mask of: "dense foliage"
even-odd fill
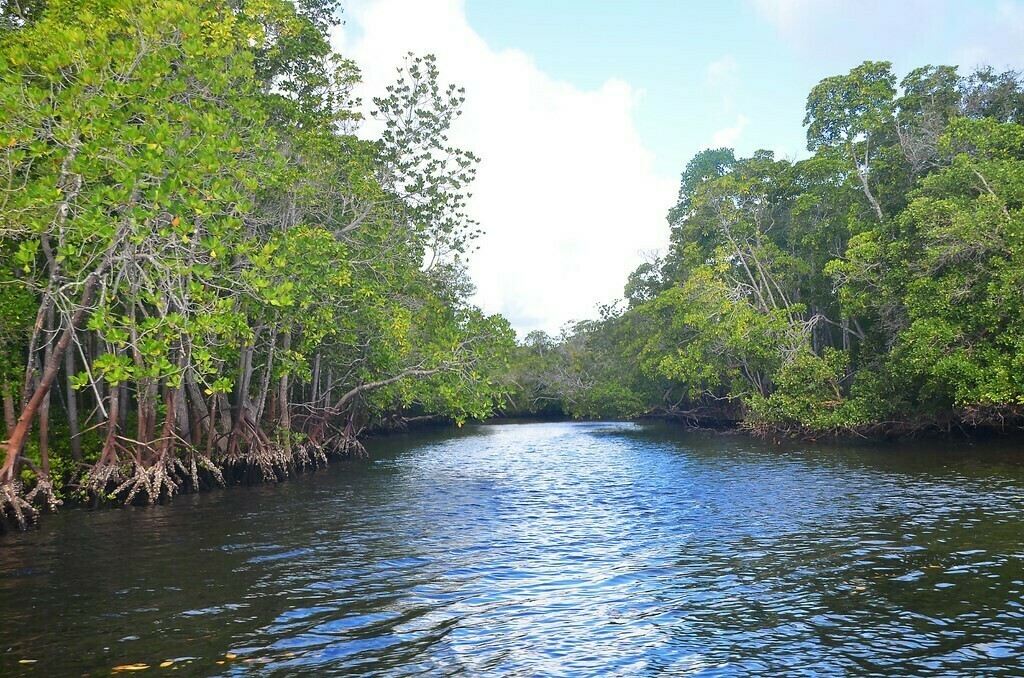
[[[898,84],[888,62],[866,62],[844,75],[824,79],[808,95],[805,123],[811,157],[794,163],[764,151],[739,159],[731,149],[705,150],[692,159],[682,176],[678,203],[670,212],[671,248],[662,258],[644,264],[629,277],[624,305],[605,310],[600,321],[583,323],[557,341],[537,335],[516,350],[510,411],[529,411],[539,403],[579,416],[672,415],[701,423],[740,424],[765,433],[894,432],[926,427],[983,426],[1018,427],[1024,422],[1024,83],[1018,73],[981,70],[965,77],[949,66],[916,68]]]
[[[401,413],[462,419],[487,416],[499,387],[488,375],[505,363],[512,333],[506,321],[473,308],[460,259],[477,231],[462,209],[477,158],[449,145],[446,134],[462,103],[462,91],[441,85],[433,59],[409,57],[386,96],[373,103],[386,131],[374,142],[355,137],[359,116],[350,91],[359,78],[355,65],[332,53],[326,36],[336,11],[331,0],[52,0],[5,5],[0,48],[0,372],[7,438],[0,468],[0,511],[24,526],[42,505],[53,508],[63,500],[150,502],[228,481],[281,479],[300,467],[324,464],[328,455],[358,453],[357,433],[372,419]]]

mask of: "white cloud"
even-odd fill
[[[657,176],[652,168],[653,156],[642,144],[632,118],[642,93],[623,81],[611,78],[596,90],[583,90],[540,71],[528,54],[514,50],[494,51],[468,25],[461,0],[376,0],[351,3],[345,14],[347,24],[335,34],[335,48],[361,65],[365,84],[360,94],[367,102],[391,82],[405,52],[435,53],[443,79],[466,87],[464,114],[455,124],[451,140],[482,157],[469,209],[486,232],[470,262],[470,272],[479,289],[477,300],[486,311],[504,313],[521,333],[537,328],[555,333],[565,321],[595,316],[595,305],[620,297],[628,273],[641,262],[640,251],[661,247],[668,241],[664,216],[675,198],[676,178]]]
[[[732,84],[737,74],[739,68],[736,60],[730,54],[708,65],[707,72],[707,78],[709,83],[713,86],[723,86]]]
[[[722,58],[709,64],[706,70],[706,77],[709,87],[720,95],[720,115],[729,116],[733,113],[735,105],[735,96],[739,87],[739,65],[732,55],[727,55]]]
[[[735,124],[721,129],[717,131],[712,135],[711,148],[728,147],[735,148],[736,142],[739,138],[746,127],[750,124],[750,120],[745,116],[741,114],[737,116]]]
[[[835,5],[835,0],[753,0],[753,5],[760,14],[775,26],[780,32],[788,37],[796,37],[807,24],[808,17],[812,16]]]

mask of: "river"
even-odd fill
[[[578,675],[915,674],[1024,674],[1024,450],[1009,442],[878,445],[770,444],[740,436],[690,433],[664,425],[621,423],[544,423],[469,426],[456,430],[370,440],[371,457],[282,483],[181,497],[164,506],[93,512],[69,511],[45,518],[41,529],[0,538],[0,675],[109,675],[115,666],[136,665],[193,675],[408,675],[435,674]]]

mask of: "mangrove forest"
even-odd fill
[[[63,504],[98,506],[161,502],[181,493],[233,484],[277,481],[336,457],[359,457],[363,432],[428,420],[450,423],[528,415],[626,419],[662,417],[691,425],[736,428],[769,437],[888,436],[927,430],[1019,430],[1024,424],[1024,80],[1017,71],[926,65],[898,75],[888,61],[868,61],[814,85],[806,99],[807,158],[794,161],[764,150],[742,158],[731,148],[703,149],[686,165],[668,222],[671,244],[624,280],[624,299],[601,306],[599,318],[571,323],[558,338],[536,330],[517,345],[511,323],[476,306],[466,264],[481,230],[468,209],[478,158],[448,139],[464,105],[464,90],[445,81],[433,56],[408,54],[390,86],[366,108],[355,95],[360,67],[334,51],[329,33],[342,17],[332,0],[50,0],[4,3],[0,22],[0,380],[5,424],[0,471],[0,521],[23,528]]]
[[[472,290],[462,262],[478,230],[463,208],[477,158],[448,143],[447,131],[459,116],[462,91],[441,81],[432,57],[409,56],[386,95],[372,102],[383,132],[372,140],[354,135],[361,118],[350,90],[358,80],[357,66],[333,53],[327,38],[336,3],[257,0],[253,2],[55,0],[21,7],[7,3],[0,46],[0,134],[3,150],[0,198],[0,373],[6,430],[0,474],[0,512],[20,527],[67,500],[87,504],[156,502],[180,493],[231,483],[281,479],[300,469],[362,452],[357,437],[367,424],[386,416],[486,417],[499,387],[493,376],[513,343],[511,326],[501,317],[487,316],[467,301]]]
[[[603,306],[599,319],[570,324],[558,338],[534,331],[515,349],[506,412],[601,417],[662,416],[699,426],[737,427],[766,436],[819,436],[825,434],[883,437],[925,431],[1019,431],[1024,422],[1024,77],[986,67],[962,76],[953,66],[922,66],[898,78],[890,63],[867,61],[844,74],[824,79],[807,95],[805,126],[810,157],[795,162],[762,150],[744,159],[725,147],[698,152],[682,173],[678,201],[668,214],[672,247],[639,266],[625,284],[625,300]]]

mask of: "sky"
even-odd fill
[[[924,64],[957,64],[964,73],[981,64],[1024,70],[1024,0],[740,0],[709,2],[659,0],[342,0],[344,24],[332,35],[335,50],[358,63],[364,79],[356,93],[370,111],[372,97],[382,94],[407,52],[436,54],[442,80],[467,89],[463,113],[451,131],[452,142],[482,157],[468,210],[485,231],[470,259],[469,272],[478,289],[474,301],[487,312],[505,315],[521,335],[538,328],[556,336],[568,322],[597,317],[597,306],[620,299],[629,272],[668,243],[667,211],[676,202],[679,176],[689,159],[705,148],[727,146],[746,156],[761,148],[791,159],[806,157],[803,117],[807,92],[823,78],[846,72],[865,60],[890,60],[898,76]],[[362,132],[370,137],[378,131],[370,120]]]

